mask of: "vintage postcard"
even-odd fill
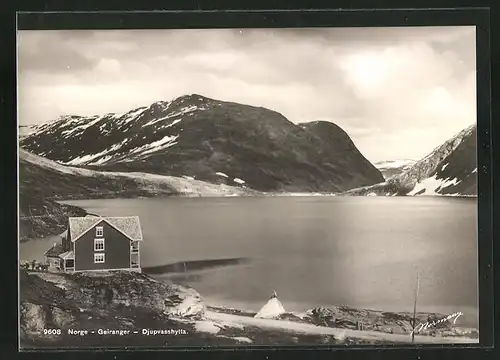
[[[235,346],[278,345],[445,344],[479,343],[476,105],[476,28],[472,26],[345,28],[102,30],[18,30],[18,58],[20,342],[21,349],[45,348]]]

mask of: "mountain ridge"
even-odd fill
[[[476,147],[477,125],[473,124],[457,133],[452,137],[437,147],[422,159],[416,162],[408,169],[382,183],[347,191],[343,195],[435,195],[458,196],[477,196],[477,152]]]
[[[395,160],[377,161],[373,163],[376,168],[380,171],[386,180],[396,175],[398,175],[407,170],[413,165],[415,164],[416,160],[406,159],[397,159]]]
[[[69,115],[39,126],[31,135],[21,140],[20,146],[31,152],[66,165],[79,166],[107,171],[136,172],[146,172],[174,176],[188,176],[212,183],[228,183],[226,179],[216,173],[228,174],[228,178],[241,180],[250,188],[260,191],[325,191],[334,192],[377,183],[383,180],[382,174],[361,154],[345,131],[333,123],[317,121],[305,124],[295,125],[280,113],[265,108],[211,99],[197,94],[182,96],[170,101],[159,101],[149,105],[136,108],[123,114],[109,114],[84,117]],[[333,144],[325,140],[325,135],[336,140]]]

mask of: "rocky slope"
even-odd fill
[[[55,162],[19,149],[19,156],[20,237],[21,241],[61,233],[67,216],[80,216],[86,214],[84,210],[71,206],[58,204],[55,200],[101,198],[167,196],[173,195],[194,196],[222,196],[245,195],[254,194],[250,190],[243,187],[234,187],[226,185],[215,185],[192,179],[164,176],[142,173],[124,173],[102,172],[61,165]]]
[[[55,201],[46,198],[38,192],[27,189],[21,189],[19,195],[19,241],[23,242],[31,239],[40,238],[50,235],[54,235],[62,233],[65,229],[65,225],[69,216],[84,216],[87,214],[85,210],[75,206],[60,204]]]
[[[288,313],[281,316],[279,320],[257,319],[243,312],[226,317],[224,308],[207,309],[200,294],[191,288],[168,282],[161,282],[143,274],[125,271],[91,272],[74,274],[39,272],[20,270],[20,342],[23,349],[46,347],[144,347],[187,346],[205,347],[209,346],[258,345],[367,344],[390,344],[394,341],[383,333],[406,335],[396,340],[409,343],[409,314],[386,313],[342,307],[313,309],[302,316]],[[457,337],[477,338],[477,330],[455,328],[449,320],[425,330],[425,334],[435,337],[425,340],[437,343],[444,342],[446,336]],[[443,319],[437,314],[418,314],[418,319],[423,322]],[[151,330],[163,330],[168,332],[152,335]],[[343,329],[350,333],[346,337]],[[424,335],[421,331],[417,337]],[[144,330],[151,331],[147,335]],[[54,331],[46,333],[50,329]]]
[[[175,329],[183,332],[175,338],[181,344],[189,344],[191,337],[185,334],[193,333],[193,327],[174,319],[183,318],[201,318],[205,309],[200,297],[196,291],[171,284],[160,283],[142,274],[130,272],[112,272],[64,274],[28,272],[23,270],[20,274],[20,303],[21,345],[25,347],[36,346],[88,346],[137,345],[140,338],[145,344],[151,344],[152,340],[158,342],[159,338],[136,335],[131,331],[143,328],[162,329]],[[96,333],[98,329],[128,330],[132,332],[124,336],[103,336]],[[88,330],[88,335],[71,335],[68,330]],[[60,334],[44,334],[45,329],[58,329]],[[171,335],[160,337],[164,341],[172,339]]]
[[[407,312],[386,312],[377,310],[365,309],[361,309],[340,305],[341,306],[321,307],[315,308],[308,310],[304,313],[285,312],[275,319],[338,329],[346,329],[364,331],[372,331],[391,334],[404,334],[411,335],[413,328],[412,324],[413,320],[413,313]],[[474,328],[462,327],[455,325],[454,320],[461,316],[458,312],[452,316],[435,313],[416,312],[416,326],[415,335],[438,337],[464,337],[474,339],[478,339],[478,330]],[[236,315],[253,318],[257,315],[255,312],[247,312],[236,309],[228,309],[220,307],[208,307],[207,311],[214,311],[227,314]]]
[[[169,195],[198,196],[217,196],[252,195],[256,193],[243,185],[233,186],[222,184],[212,184],[188,177],[178,177],[158,175],[147,173],[98,171],[63,165],[20,149],[19,154],[19,167],[20,187],[32,189],[42,192],[44,196],[56,199],[79,199],[117,197],[127,197]]]
[[[197,347],[247,345],[251,344],[264,345],[276,345],[342,343],[333,336],[312,335],[290,331],[224,324],[207,319],[205,306],[200,295],[193,289],[171,283],[159,282],[144,274],[125,271],[68,274],[58,273],[36,272],[20,270],[20,340],[22,349],[46,347],[138,347],[193,346]],[[121,331],[121,335],[110,333],[104,335],[99,333],[99,329]],[[144,330],[165,330],[171,333],[144,334]],[[53,329],[56,333],[44,334],[44,330]],[[70,332],[75,330],[81,332],[77,334]]]
[[[463,130],[435,149],[428,155],[400,174],[393,177],[382,183],[371,186],[363,187],[345,192],[344,195],[436,195],[459,196],[477,196],[477,169],[476,124]]]
[[[374,163],[374,165],[382,174],[386,180],[396,175],[398,175],[411,168],[411,166],[416,162],[413,160],[404,159],[400,160],[379,161]]]
[[[195,94],[181,97],[169,102],[157,102],[149,106],[135,109],[125,114],[110,114],[90,117],[66,116],[52,122],[38,126],[31,135],[20,141],[22,147],[36,154],[64,164],[111,171],[137,171],[182,177],[187,176],[212,183],[223,183],[236,186],[246,185],[250,188],[263,191],[343,191],[384,181],[381,173],[363,157],[345,132],[333,123],[317,122],[295,125],[279,113],[263,108],[214,100]]]
[[[301,320],[317,325],[335,327],[339,327],[356,330],[377,331],[394,334],[411,334],[412,331],[413,313],[407,312],[387,312],[365,309],[358,309],[345,306],[335,306],[328,308],[316,308],[309,310]],[[444,337],[451,336],[464,336],[472,338],[478,338],[478,329],[458,327],[454,324],[455,317],[447,318],[447,315],[435,313],[428,313],[418,312],[416,315],[416,326],[415,335],[420,335]],[[432,324],[426,328],[425,324]]]

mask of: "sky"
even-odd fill
[[[399,159],[419,159],[464,128],[476,122],[476,64],[475,27],[457,27],[260,29],[148,30],[124,30],[18,31],[18,121],[20,125],[37,124],[53,120],[63,115],[88,115],[125,112],[160,100],[167,101],[186,94],[198,94],[215,99],[265,107],[279,112],[295,123],[322,120],[334,122],[345,130],[365,157],[372,162]]]

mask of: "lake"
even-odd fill
[[[412,311],[417,273],[421,277],[417,311],[440,312],[447,315],[461,310],[465,314],[457,320],[457,324],[478,327],[477,198],[417,197],[259,197],[181,198],[174,197],[154,199],[80,200],[67,202],[103,216],[139,215],[145,240],[141,248],[141,262],[143,267],[186,261],[242,257],[250,259],[247,264],[222,266],[184,274],[176,279],[195,288],[209,304],[258,311],[275,289],[286,310],[301,312],[316,306],[345,305],[391,311]],[[20,259],[40,258],[54,237],[20,244]]]

